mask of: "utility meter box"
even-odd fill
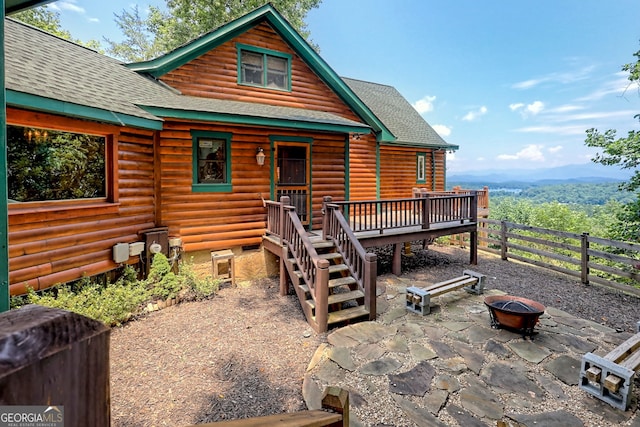
[[[144,242],[134,242],[129,244],[129,256],[137,256],[141,254],[144,250],[145,244]]]
[[[113,261],[117,263],[122,263],[128,261],[129,257],[129,243],[119,243],[113,246]]]
[[[162,253],[166,256],[169,257],[168,227],[156,227],[156,228],[144,230],[138,233],[143,237],[145,250],[143,259],[145,264],[145,277],[147,277],[155,254],[150,251],[153,244],[155,249],[160,244],[160,253]]]

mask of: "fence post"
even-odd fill
[[[365,253],[364,277],[365,305],[369,312],[369,320],[373,322],[376,318],[376,312],[377,308],[376,304],[377,300],[376,290],[377,274],[377,255],[374,253]]]
[[[502,220],[501,221],[501,259],[503,260],[507,260],[508,258],[507,252],[508,248],[507,247],[508,242],[507,241],[507,231],[506,221]]]
[[[4,405],[21,405],[54,406],[62,410],[64,426],[85,426],[108,427],[110,423],[110,410],[109,351],[110,329],[101,322],[67,311],[35,305],[28,305],[21,308],[2,313],[0,317],[0,347],[2,351],[2,371],[0,375],[0,402]]]
[[[333,411],[342,415],[342,421],[341,425],[344,427],[349,427],[349,392],[346,390],[338,387],[328,386],[325,390],[322,400],[322,408],[324,409]]]
[[[327,235],[328,237],[329,231],[330,217],[332,217],[332,213],[330,216],[328,209],[326,205],[332,202],[332,196],[323,196],[323,203],[322,212],[323,216],[322,237],[323,240],[327,240]]]
[[[581,236],[581,280],[583,284],[589,284],[589,233],[584,232]]]
[[[319,259],[317,265],[316,278],[313,291],[315,296],[315,315],[318,333],[326,332],[328,329],[328,297],[329,265],[329,261],[325,259]]]

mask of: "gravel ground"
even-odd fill
[[[318,345],[326,341],[326,334],[315,334],[306,322],[296,296],[279,297],[277,279],[259,281],[248,287],[224,288],[213,298],[206,301],[185,303],[156,312],[112,331],[111,344],[111,372],[112,426],[186,426],[192,424],[265,415],[306,409],[302,396],[302,381],[308,364]],[[640,318],[640,300],[594,286],[584,286],[574,279],[548,270],[512,261],[503,261],[493,255],[480,252],[478,266],[468,266],[468,250],[450,246],[431,246],[426,252],[414,247],[414,255],[403,257],[403,278],[436,282],[459,276],[469,267],[488,276],[488,287],[500,289],[510,294],[522,296],[619,330],[634,332],[636,323]],[[379,275],[389,274],[390,260],[388,250],[379,251]]]

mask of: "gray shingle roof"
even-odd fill
[[[457,149],[458,146],[447,143],[422,117],[411,105],[394,87],[375,83],[347,78],[343,78],[344,81],[397,138],[395,144],[421,145],[442,148]]]
[[[219,114],[223,114],[258,118],[262,118],[325,124],[360,128],[369,127],[362,123],[350,120],[337,115],[321,111],[269,105],[265,104],[234,101],[178,95],[161,96],[139,101],[140,105],[168,109]]]
[[[14,91],[78,105],[85,106],[146,119],[159,120],[131,102],[136,96],[149,95],[155,93],[160,94],[169,91],[152,81],[126,68],[116,60],[19,22],[9,19],[5,21],[6,77],[6,88]]]

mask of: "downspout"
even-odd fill
[[[380,199],[381,190],[380,161],[380,142],[376,140],[376,199]]]
[[[0,194],[0,198],[3,202],[0,214],[0,261],[0,299],[0,312],[8,311],[10,306],[9,277],[8,235],[8,198],[7,175],[7,150],[6,127],[6,99],[5,76],[5,51],[4,32],[5,10],[5,0],[0,0],[1,11],[0,22],[0,82],[2,86],[0,97]]]
[[[436,176],[437,178],[436,169],[436,159],[435,150],[432,149],[431,152],[432,164],[431,169],[432,167],[432,191],[436,191],[437,190],[436,185]]]
[[[348,133],[345,137],[345,199],[346,201],[350,200],[350,137]]]

